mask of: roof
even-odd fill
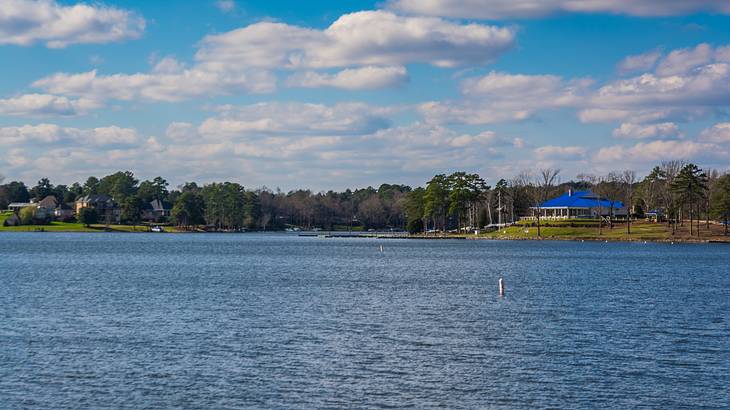
[[[150,202],[151,209],[155,211],[171,210],[172,206],[168,203],[164,201],[158,200],[160,199],[156,199]]]
[[[12,208],[25,207],[29,206],[34,205],[34,204],[26,202],[13,202],[15,203],[10,203],[8,206],[8,208]]]
[[[77,202],[91,203],[112,202],[113,202],[113,200],[110,196],[103,194],[93,194],[91,195],[87,195],[78,199],[77,198]]]
[[[42,201],[38,202],[38,206],[40,207],[49,208],[55,208],[58,204],[56,197],[51,195],[52,196],[46,196]]]
[[[589,191],[583,191],[571,192],[569,191],[560,196],[544,202],[539,206],[542,208],[596,208],[600,207],[605,208],[621,208],[624,206],[622,202],[618,201],[613,201],[599,196]]]

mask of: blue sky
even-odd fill
[[[720,170],[730,168],[730,1],[598,0],[589,3],[564,0],[434,0],[427,2],[413,0],[314,2],[213,1],[175,2],[110,1],[100,2],[5,0],[0,16],[0,144],[0,173],[7,180],[20,179],[30,183],[47,176],[55,183],[67,183],[128,168],[144,179],[163,174],[170,182],[232,180],[250,187],[334,189],[391,183],[421,185],[434,174],[462,170],[480,173],[490,182],[547,167],[561,167],[564,181],[584,172],[599,174],[630,168],[642,174],[663,160],[682,159]]]

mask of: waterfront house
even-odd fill
[[[531,209],[534,217],[539,210],[541,218],[550,219],[592,218],[596,218],[599,216],[606,217],[627,216],[627,210],[622,202],[602,197],[590,191],[575,191],[570,190],[559,197],[550,199]]]
[[[78,215],[83,208],[92,208],[96,210],[99,217],[99,221],[105,223],[120,223],[121,211],[117,203],[110,196],[102,194],[86,195],[76,200],[75,205],[76,214]]]
[[[155,199],[148,204],[143,211],[142,219],[147,220],[145,221],[159,222],[163,221],[169,218],[171,214],[172,206],[171,204],[163,200]]]
[[[27,202],[13,202],[15,203],[10,203],[8,206],[8,210],[9,210],[17,214],[19,211],[26,207],[34,205],[33,203]]]

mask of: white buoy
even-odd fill
[[[380,248],[380,252],[382,253],[384,251],[383,246],[381,243]]]
[[[505,295],[504,282],[503,278],[500,277],[499,280],[499,295],[503,297]]]

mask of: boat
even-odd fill
[[[160,226],[155,226],[151,228],[151,232],[154,232],[159,233],[164,232],[164,229]]]

